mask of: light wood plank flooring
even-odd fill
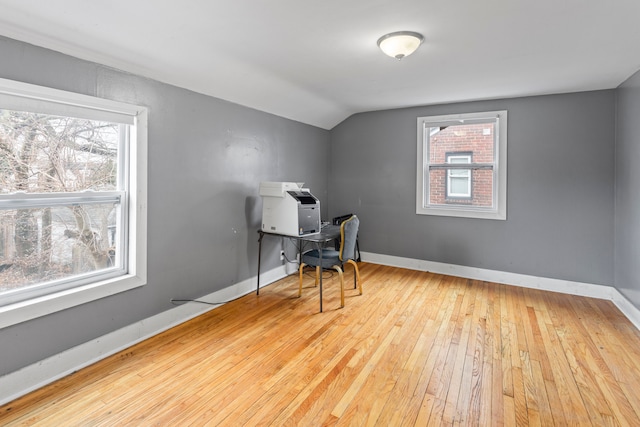
[[[137,425],[179,426],[186,425],[281,425],[304,426],[337,425],[440,425],[491,426],[640,425],[640,334],[611,302],[362,263],[363,296],[348,288],[345,308],[340,310],[337,277],[325,279],[324,313],[318,313],[318,294],[309,275],[302,298],[297,298],[297,277],[293,275],[263,289],[259,297],[253,293],[139,344],[0,408],[0,425],[92,426]]]

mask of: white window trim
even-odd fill
[[[507,210],[506,198],[507,194],[507,110],[422,117],[417,118],[417,154],[416,185],[416,214],[500,220],[506,220]],[[490,209],[458,205],[444,206],[429,206],[426,202],[426,191],[429,187],[429,173],[425,159],[428,154],[425,145],[425,124],[428,123],[431,127],[441,123],[483,119],[495,119],[498,124],[498,131],[496,135],[498,139],[496,148],[499,152],[494,165],[494,194],[496,199],[495,206]]]
[[[87,107],[115,114],[130,116],[135,124],[136,132],[130,135],[130,161],[132,166],[132,173],[129,178],[129,233],[128,274],[95,282],[58,292],[0,307],[0,329],[15,324],[39,317],[145,285],[147,281],[147,176],[148,112],[147,108],[105,99],[23,83],[0,78],[0,94],[14,96],[17,100],[24,97],[58,105],[63,105],[73,110]]]

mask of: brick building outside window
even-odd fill
[[[418,118],[418,159],[417,182],[417,201],[416,214],[455,216],[506,220],[506,128],[507,111],[497,111],[496,112],[474,113]]]

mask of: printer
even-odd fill
[[[260,182],[259,193],[263,200],[262,231],[292,236],[298,236],[320,232],[321,226],[319,200],[310,193],[308,189],[302,188],[303,183],[285,182]]]

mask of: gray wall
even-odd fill
[[[148,284],[140,288],[0,330],[0,376],[87,341],[172,308],[171,298],[186,299],[199,297],[257,275],[257,231],[261,217],[261,200],[258,194],[259,182],[265,180],[304,181],[320,199],[326,214],[327,176],[330,134],[324,130],[132,75],[9,39],[0,38],[0,77],[35,84],[142,105],[149,107],[148,266]],[[281,264],[278,257],[281,242],[265,238],[263,271]]]
[[[357,213],[361,219],[360,247],[362,251],[552,278],[608,285],[613,285],[615,92],[611,90],[572,94],[532,97],[371,112],[354,115],[332,130],[332,155],[330,164],[329,191],[330,216],[350,212]],[[415,215],[416,175],[416,118],[421,116],[497,110],[508,109],[508,180],[507,221],[455,218]]]
[[[321,200],[324,219],[353,211],[361,217],[360,246],[363,251],[547,277],[611,285],[614,281],[614,176],[618,181],[615,283],[629,297],[640,289],[633,261],[639,252],[640,212],[634,203],[633,184],[638,181],[639,168],[630,162],[640,158],[638,114],[640,110],[639,77],[630,80],[619,90],[618,105],[620,116],[617,173],[614,169],[615,90],[433,106],[365,113],[352,116],[330,132],[94,64],[5,38],[0,38],[0,77],[149,106],[148,286],[0,330],[0,376],[173,307],[170,298],[196,298],[256,275],[257,237],[261,211],[258,183],[263,180],[303,180]],[[416,116],[508,109],[509,113],[508,184],[507,222],[415,215]],[[279,265],[280,242],[265,239],[266,269]],[[640,298],[632,298],[639,307]]]
[[[616,216],[615,245],[615,285],[635,306],[640,308],[640,205],[638,196],[640,185],[640,71],[621,85],[617,90],[617,125],[616,148],[616,171],[615,212]]]

